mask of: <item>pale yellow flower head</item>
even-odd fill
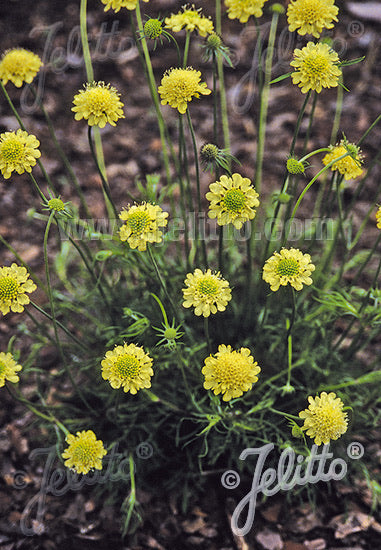
[[[231,299],[231,290],[227,281],[221,277],[219,272],[214,273],[209,269],[204,273],[198,268],[192,273],[188,273],[184,282],[187,287],[182,289],[184,299],[183,306],[186,308],[195,307],[194,314],[200,316],[209,317],[210,314],[214,314],[218,311],[224,311],[228,303]]]
[[[347,431],[348,424],[347,415],[342,409],[344,405],[341,399],[337,397],[335,393],[331,392],[328,394],[324,391],[320,395],[315,397],[309,396],[308,400],[310,404],[308,408],[299,413],[299,417],[305,420],[302,429],[306,431],[307,435],[314,439],[315,445],[329,444],[330,440],[336,440]]]
[[[26,294],[35,291],[37,287],[31,279],[29,279],[29,274],[25,268],[14,263],[9,267],[0,267],[0,311],[4,316],[11,311],[16,313],[20,313],[24,311],[24,306],[30,303],[30,297]]]
[[[159,228],[165,227],[167,224],[168,213],[163,211],[160,206],[149,203],[141,203],[143,204],[131,206],[121,212],[119,216],[121,220],[125,222],[119,230],[119,234],[121,241],[127,241],[129,245],[132,249],[138,248],[139,251],[145,251],[148,243],[158,243],[162,242],[163,233]]]
[[[334,0],[291,0],[287,10],[287,15],[290,33],[296,30],[300,35],[311,34],[318,39],[324,27],[330,30],[334,25],[333,21],[338,21],[337,16],[339,9],[334,4]]]
[[[116,13],[120,11],[121,8],[125,8],[132,11],[132,10],[136,9],[137,4],[139,0],[101,0],[101,1],[105,6],[104,11],[108,11],[111,7]],[[142,0],[147,3],[150,0]]]
[[[16,373],[21,370],[22,370],[22,366],[18,364],[14,359],[11,353],[0,352],[0,387],[4,386],[6,380],[10,382],[15,383],[19,382],[19,377]]]
[[[209,95],[211,91],[205,82],[200,82],[201,76],[201,72],[189,67],[185,69],[179,68],[173,68],[165,72],[161,81],[161,85],[157,88],[161,98],[161,103],[164,105],[168,104],[173,108],[177,109],[183,115],[186,111],[189,103],[194,97],[199,98],[200,94]]]
[[[179,13],[173,14],[165,19],[166,28],[170,29],[174,32],[178,32],[184,29],[190,32],[197,30],[200,35],[204,37],[214,32],[214,28],[213,23],[209,17],[202,16],[201,9],[195,9],[195,6],[184,5]]]
[[[210,203],[208,215],[211,219],[216,218],[219,225],[225,225],[231,223],[238,229],[242,228],[243,223],[255,217],[255,208],[259,206],[258,194],[253,187],[249,178],[243,178],[239,173],[234,173],[231,178],[223,174],[219,181],[212,183],[209,187],[210,191],[206,193],[206,197]]]
[[[19,129],[15,132],[7,132],[0,134],[0,171],[5,179],[9,179],[14,171],[20,174],[26,172],[30,173],[32,170],[41,154],[38,148],[40,143],[34,135],[30,134],[23,130]]]
[[[43,64],[39,56],[29,51],[22,48],[15,48],[4,53],[0,61],[0,78],[5,86],[9,80],[17,87],[21,87],[24,82],[30,84],[33,80]]]
[[[122,346],[117,346],[111,351],[107,351],[104,358],[101,363],[102,367],[102,378],[109,381],[112,388],[117,389],[121,387],[127,393],[136,394],[139,389],[151,387],[151,377],[153,374],[152,366],[153,360],[142,348],[133,344],[125,344]]]
[[[68,446],[61,455],[65,460],[64,464],[69,468],[73,469],[79,474],[86,474],[93,469],[102,470],[102,459],[107,453],[101,440],[97,440],[96,436],[92,430],[85,431],[77,432],[75,437],[73,434],[68,434],[66,438]]]
[[[350,152],[351,154],[334,163],[331,167],[332,172],[336,170],[347,180],[355,179],[363,174],[363,170],[361,167],[363,161],[361,151],[355,144],[349,143],[344,138],[339,144],[330,147],[331,151],[324,156],[323,163],[325,166],[337,158]]]
[[[75,112],[75,119],[80,120],[83,118],[88,121],[89,126],[98,126],[102,129],[108,123],[116,127],[116,121],[121,118],[125,118],[122,110],[124,105],[120,100],[120,93],[112,86],[103,82],[86,83],[84,89],[74,96],[72,111]]]
[[[238,351],[232,350],[231,346],[220,345],[217,353],[206,358],[204,364],[202,371],[205,377],[204,388],[213,390],[214,395],[223,394],[223,400],[228,401],[233,398],[239,397],[246,391],[251,390],[252,386],[258,379],[258,374],[261,370],[251,354],[249,348],[242,348]]]
[[[309,254],[304,254],[299,250],[294,248],[288,249],[282,248],[280,253],[276,252],[266,261],[263,270],[263,279],[270,284],[271,291],[277,291],[280,286],[285,286],[289,284],[296,290],[301,290],[304,285],[311,285],[313,281],[310,276],[315,269],[315,265],[311,263],[311,258]]]
[[[338,54],[330,48],[327,44],[308,42],[304,48],[294,50],[294,60],[289,64],[297,70],[291,74],[293,83],[298,85],[303,93],[307,93],[310,90],[314,90],[319,93],[325,88],[338,87],[341,74],[341,68],[338,66],[339,60]]]
[[[263,14],[262,8],[267,0],[225,0],[225,5],[228,10],[228,17],[231,19],[238,19],[242,23],[246,23],[251,15],[257,18],[261,17]]]

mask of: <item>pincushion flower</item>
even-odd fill
[[[225,0],[225,5],[228,10],[228,17],[231,19],[238,19],[242,23],[246,23],[251,15],[257,18],[261,17],[263,13],[262,9],[264,4],[267,0]]]
[[[234,173],[231,178],[223,174],[219,181],[212,183],[209,187],[210,191],[206,193],[206,197],[210,202],[208,216],[213,219],[216,218],[219,225],[225,225],[231,222],[238,229],[242,228],[243,223],[255,217],[255,207],[259,206],[258,194],[251,184],[251,180],[243,177],[239,173]]]
[[[376,214],[376,222],[377,228],[381,229],[381,206],[380,206],[377,211]]]
[[[188,273],[184,282],[187,288],[182,289],[184,300],[183,304],[184,308],[195,307],[194,313],[198,316],[202,315],[207,318],[211,313],[214,314],[218,311],[224,311],[228,303],[231,299],[231,290],[227,281],[221,277],[219,272],[213,274],[209,268],[205,273],[198,268],[192,273]]]
[[[310,90],[314,90],[319,93],[325,88],[337,87],[341,76],[341,70],[338,66],[339,60],[338,54],[330,48],[327,44],[308,42],[304,48],[294,50],[294,60],[289,64],[297,70],[291,74],[293,83],[298,85],[303,93],[307,93]]]
[[[6,51],[3,55],[0,61],[0,78],[5,86],[9,80],[17,87],[21,87],[24,82],[30,84],[43,64],[39,56],[23,48],[16,48]]]
[[[34,135],[30,134],[23,130],[19,129],[15,132],[5,132],[0,135],[0,169],[2,174],[5,179],[9,179],[14,170],[19,174],[26,172],[30,173],[33,167],[36,163],[36,159],[40,157],[41,153],[38,149],[40,143]]]
[[[121,118],[125,118],[122,109],[124,105],[120,100],[120,93],[112,86],[103,82],[92,82],[84,85],[84,89],[74,96],[72,111],[75,112],[75,119],[80,120],[83,118],[88,121],[89,126],[98,125],[101,129],[108,123],[116,127],[116,121]]]
[[[127,8],[128,10],[132,10],[136,9],[137,4],[139,0],[101,0],[101,1],[105,6],[104,11],[108,11],[111,7],[116,13],[120,11],[121,8]],[[150,0],[143,0],[144,2],[148,2]]]
[[[200,94],[209,95],[211,91],[205,82],[200,82],[201,76],[201,72],[197,71],[190,67],[184,68],[173,68],[165,72],[161,81],[161,85],[157,88],[161,98],[161,103],[164,105],[169,104],[172,108],[177,109],[182,115],[186,112],[188,104],[194,97],[199,98]]]
[[[251,389],[253,384],[258,380],[257,374],[262,370],[255,361],[248,348],[242,348],[238,351],[232,351],[231,346],[220,345],[216,354],[205,359],[202,371],[205,377],[204,389],[212,389],[215,395],[222,393],[224,401],[228,401],[233,398],[239,397],[245,392]]]
[[[178,32],[185,28],[187,31],[192,32],[197,30],[200,35],[204,37],[210,34],[214,31],[213,23],[209,17],[202,16],[201,9],[195,9],[194,5],[191,6],[185,5],[179,13],[173,14],[165,19],[166,28],[170,29],[174,32]]]
[[[26,294],[35,291],[37,287],[31,279],[29,279],[29,274],[25,267],[19,266],[14,262],[10,267],[5,266],[0,268],[0,310],[3,315],[5,315],[10,311],[18,313],[24,311],[24,306],[30,303],[30,298]]]
[[[112,388],[117,389],[121,387],[127,393],[136,394],[139,389],[151,387],[151,377],[153,374],[152,366],[153,360],[142,348],[133,344],[125,344],[122,346],[117,346],[111,351],[107,351],[104,358],[101,363],[102,367],[102,375],[103,379],[108,380]]]
[[[327,445],[332,440],[336,440],[347,431],[348,424],[347,415],[342,409],[344,405],[341,399],[337,397],[335,393],[331,392],[328,394],[323,391],[320,395],[315,397],[309,396],[308,400],[310,404],[308,408],[299,413],[299,417],[304,419],[304,424],[301,429],[306,430],[307,435],[314,439],[316,445],[322,444]]]
[[[337,170],[344,178],[346,180],[354,179],[362,175],[363,171],[361,167],[362,161],[362,157],[361,150],[354,144],[350,143],[344,138],[339,144],[330,147],[331,151],[324,156],[323,163],[326,166],[332,161],[348,152],[351,154],[332,164],[331,169],[333,171]]]
[[[132,249],[138,248],[139,251],[145,251],[148,243],[161,243],[163,234],[159,228],[167,226],[167,221],[168,213],[164,212],[160,206],[149,203],[143,203],[140,205],[133,205],[122,211],[118,217],[125,222],[120,229],[119,234],[121,241],[127,241],[129,245]]]
[[[296,290],[301,290],[304,285],[311,285],[313,281],[310,277],[311,273],[315,270],[315,266],[311,262],[311,258],[309,254],[304,254],[299,250],[294,248],[288,249],[283,248],[280,253],[276,252],[266,261],[263,270],[263,279],[269,283],[272,291],[277,291],[281,285],[285,287],[288,283]]]
[[[19,377],[16,373],[21,370],[22,370],[22,366],[18,364],[14,359],[11,353],[0,352],[0,387],[3,387],[5,384],[5,380],[10,382],[15,383],[19,382]]]
[[[68,468],[72,468],[79,474],[86,474],[93,469],[102,470],[102,459],[107,453],[101,440],[97,440],[95,433],[91,430],[76,432],[76,436],[69,434],[66,437],[66,441],[69,445],[64,451],[61,456],[66,459],[64,463]]]
[[[334,4],[334,0],[291,0],[287,10],[287,16],[290,32],[297,30],[299,35],[311,34],[318,39],[324,27],[330,30],[334,25],[333,21],[338,21],[337,16],[339,9]]]

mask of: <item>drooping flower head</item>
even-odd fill
[[[289,173],[295,175],[304,173],[305,169],[305,164],[293,156],[290,156],[287,160],[286,164],[287,170]]]
[[[38,149],[40,143],[34,135],[30,134],[23,130],[19,129],[15,132],[5,132],[0,135],[0,169],[2,174],[5,179],[9,179],[14,170],[19,174],[26,172],[30,173],[33,167],[36,163],[36,159],[40,157],[41,153]]]
[[[164,105],[169,104],[172,108],[177,109],[183,115],[186,111],[189,103],[194,97],[199,98],[200,94],[209,95],[211,91],[205,82],[200,82],[201,76],[201,72],[197,71],[190,67],[184,69],[180,68],[173,68],[165,72],[161,81],[161,85],[157,88],[161,98],[161,103]]]
[[[311,285],[313,281],[310,277],[311,273],[315,270],[315,266],[311,262],[311,258],[309,254],[304,254],[299,250],[294,248],[288,249],[282,248],[280,253],[276,252],[266,261],[263,270],[263,279],[270,284],[271,291],[277,291],[281,285],[285,287],[288,283],[296,290],[301,290],[304,285]]]
[[[289,64],[297,70],[291,74],[293,83],[298,85],[303,93],[307,93],[310,90],[314,90],[319,93],[325,88],[338,87],[342,69],[338,68],[339,59],[338,54],[334,51],[325,43],[318,43],[308,42],[304,48],[294,50],[294,60]]]
[[[300,35],[311,34],[318,39],[324,27],[330,30],[334,25],[333,21],[338,21],[337,16],[339,9],[334,4],[334,0],[291,0],[287,10],[287,15],[290,33],[296,30]]]
[[[25,267],[19,266],[14,262],[10,267],[0,267],[0,310],[3,315],[6,315],[10,311],[18,313],[24,311],[24,305],[30,304],[30,299],[27,293],[31,293],[37,288],[33,281],[29,278],[29,274]]]
[[[377,211],[376,214],[376,222],[377,228],[381,229],[381,206],[380,206]]]
[[[159,228],[167,226],[167,221],[168,213],[163,211],[160,206],[149,203],[141,203],[143,204],[131,206],[121,212],[119,218],[125,222],[119,230],[119,234],[121,241],[127,241],[129,245],[132,249],[138,248],[139,251],[145,251],[148,243],[161,243],[163,234]]]
[[[344,178],[346,180],[354,179],[362,175],[363,171],[361,167],[363,161],[361,151],[355,144],[351,143],[349,144],[345,137],[339,144],[330,147],[331,151],[324,156],[323,163],[325,166],[337,158],[349,152],[349,155],[336,162],[331,166],[331,170],[333,171],[337,170]]]
[[[11,353],[0,352],[0,387],[4,387],[6,379],[10,382],[15,383],[19,382],[19,377],[16,373],[21,370],[22,370],[22,366],[18,364],[14,359]]]
[[[205,273],[198,268],[192,273],[188,273],[185,282],[186,288],[182,289],[184,300],[183,304],[184,308],[195,307],[194,313],[198,316],[202,315],[207,318],[211,313],[214,314],[218,311],[224,311],[228,303],[231,299],[231,290],[227,281],[221,277],[219,272],[213,274],[209,268]]]
[[[225,0],[225,5],[228,10],[228,17],[231,19],[238,19],[242,23],[246,23],[251,15],[257,18],[261,17],[263,13],[262,9],[264,4],[267,0]]]
[[[75,112],[75,119],[80,120],[83,118],[88,121],[89,126],[98,125],[101,129],[108,123],[116,127],[116,121],[120,118],[125,118],[122,109],[124,105],[120,100],[120,93],[112,86],[103,82],[92,82],[84,85],[84,89],[74,96],[72,111]]]
[[[310,404],[308,408],[299,413],[299,417],[305,420],[302,429],[306,431],[307,435],[314,439],[315,445],[327,444],[332,440],[336,440],[347,431],[348,424],[347,413],[342,410],[344,405],[341,399],[332,392],[328,394],[323,391],[320,395],[315,397],[309,396],[308,400]]]
[[[102,470],[102,459],[107,453],[101,440],[97,440],[96,436],[92,430],[88,430],[86,431],[77,432],[75,437],[73,434],[68,434],[66,438],[68,446],[61,455],[65,460],[64,465],[73,469],[79,474],[86,474],[93,469]]]
[[[228,401],[233,398],[239,397],[245,392],[251,389],[253,384],[258,380],[257,375],[261,370],[251,354],[249,348],[242,348],[238,351],[232,350],[231,346],[220,345],[216,354],[205,359],[202,371],[205,377],[204,389],[212,389],[215,395],[222,393],[224,401]]]
[[[243,223],[255,217],[255,208],[259,206],[258,194],[253,187],[249,178],[243,178],[239,173],[234,173],[231,178],[223,174],[219,181],[213,183],[209,185],[210,192],[206,193],[206,197],[210,202],[208,215],[211,219],[216,218],[219,225],[225,225],[231,222],[238,229],[242,228]]]
[[[0,78],[5,86],[9,80],[17,87],[21,87],[24,82],[30,84],[43,64],[39,56],[23,48],[16,48],[6,51],[3,55],[0,61]]]
[[[116,13],[120,11],[121,8],[127,8],[128,10],[132,10],[136,9],[137,4],[139,0],[101,0],[101,1],[105,6],[104,11],[108,11],[111,7]],[[144,2],[148,2],[150,0],[143,0]]]
[[[153,360],[142,348],[133,344],[126,344],[117,346],[111,351],[107,351],[104,358],[101,363],[102,367],[102,378],[109,381],[112,388],[117,389],[121,387],[127,393],[136,394],[139,389],[151,387],[151,377],[153,374],[152,366]]]
[[[170,29],[174,32],[178,32],[184,29],[190,32],[197,30],[200,35],[204,37],[213,32],[214,28],[212,20],[208,17],[203,16],[200,8],[196,10],[195,6],[184,5],[181,11],[176,14],[171,14],[171,16],[166,18],[165,21],[166,28]]]

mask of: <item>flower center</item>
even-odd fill
[[[343,415],[342,411],[334,408],[325,406],[326,407],[321,407],[315,411],[314,416],[314,421],[316,426],[320,431],[325,433],[329,432],[333,436],[340,427],[343,420]]]
[[[73,460],[79,464],[86,466],[91,465],[96,457],[97,453],[97,448],[93,443],[89,441],[79,442],[73,452]]]
[[[319,77],[328,72],[330,63],[324,55],[315,54],[308,57],[304,61],[304,66],[306,71],[310,77]]]
[[[151,221],[150,217],[148,213],[143,211],[136,211],[129,215],[127,222],[133,233],[138,235],[142,234],[146,230],[147,230],[149,226]]]
[[[12,137],[14,138],[9,138],[1,144],[1,154],[3,158],[6,163],[13,163],[18,161],[22,158],[24,151],[24,147],[22,143],[16,137]]]
[[[135,378],[138,374],[140,370],[140,365],[139,361],[135,356],[127,354],[120,356],[116,359],[115,364],[115,368],[117,372],[121,378]]]
[[[288,258],[284,259],[281,259],[278,264],[276,268],[277,274],[283,277],[292,277],[298,274],[299,272],[299,265],[298,261],[292,258]]]
[[[169,327],[164,332],[163,336],[168,340],[173,340],[176,338],[177,334],[177,332],[175,328]]]
[[[144,28],[144,35],[149,38],[153,39],[157,38],[162,34],[163,30],[161,21],[157,19],[150,19],[145,23]]]
[[[248,364],[246,360],[238,353],[232,353],[227,357],[220,357],[215,366],[216,378],[223,384],[225,384],[231,387],[240,384],[246,380],[249,373]]]
[[[6,367],[5,363],[2,361],[0,361],[0,377],[5,374]]]
[[[11,300],[15,300],[18,295],[19,283],[9,276],[5,276],[0,279],[0,301]]]
[[[101,113],[106,111],[110,104],[110,92],[108,88],[102,88],[98,87],[92,89],[87,99],[88,101],[89,110],[94,113],[102,112]]]
[[[312,23],[322,18],[324,14],[324,8],[319,0],[305,0],[304,4],[299,8],[300,12],[299,13],[299,17],[305,21]]]
[[[63,201],[60,199],[56,198],[48,201],[48,205],[49,209],[59,212],[59,211],[63,211],[65,207]]]
[[[207,297],[210,296],[215,296],[218,292],[219,286],[217,281],[213,278],[209,276],[206,276],[200,280],[197,285],[197,289],[199,293]]]
[[[231,212],[236,213],[240,212],[245,204],[246,200],[245,195],[242,190],[238,189],[229,189],[226,193],[223,199],[223,203],[227,210]]]

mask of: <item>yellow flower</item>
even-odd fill
[[[61,455],[65,460],[64,464],[69,468],[73,468],[78,474],[86,474],[93,469],[102,470],[102,459],[107,453],[101,440],[97,440],[95,434],[91,429],[87,431],[76,432],[76,436],[70,434],[66,436],[66,441],[69,445]]]
[[[231,178],[223,174],[219,181],[213,183],[209,185],[210,192],[206,193],[206,197],[210,202],[208,217],[213,218],[217,218],[218,225],[225,225],[231,222],[238,229],[242,228],[243,223],[255,217],[255,211],[253,208],[259,206],[258,194],[251,184],[251,180],[247,178],[243,178],[240,174],[234,173]]]
[[[327,444],[332,440],[336,440],[347,431],[348,420],[347,419],[347,413],[343,412],[343,403],[340,398],[336,397],[336,393],[330,392],[329,394],[322,392],[319,397],[308,396],[308,400],[310,404],[308,408],[299,413],[299,417],[305,420],[302,429],[313,439],[316,445]]]
[[[264,4],[266,0],[225,0],[225,5],[228,9],[228,17],[231,19],[238,19],[242,23],[246,23],[251,15],[257,18],[261,17],[263,13],[262,9]]]
[[[201,36],[205,37],[207,34],[211,34],[214,30],[213,23],[209,17],[206,17],[201,14],[201,9],[196,10],[194,4],[190,7],[186,5],[182,7],[182,11],[176,14],[173,14],[165,19],[166,28],[170,29],[174,32],[179,32],[184,28],[190,32],[197,30]]]
[[[36,159],[40,157],[41,153],[38,149],[40,143],[34,135],[29,134],[25,131],[19,129],[15,132],[7,132],[0,134],[0,169],[4,178],[9,179],[14,170],[19,174],[26,172],[30,173],[33,167],[36,163]]]
[[[377,228],[381,229],[381,206],[377,209],[376,216]]]
[[[339,9],[334,4],[334,0],[291,0],[287,10],[287,15],[290,33],[296,30],[300,35],[311,34],[317,39],[324,28],[331,29],[334,25],[332,21],[338,21],[337,16]]]
[[[145,251],[148,243],[158,243],[162,242],[162,231],[158,228],[167,226],[167,221],[168,213],[163,211],[160,206],[147,203],[143,203],[140,205],[129,206],[128,210],[123,209],[119,216],[121,220],[125,222],[119,230],[119,234],[121,241],[127,241],[129,245],[132,249],[138,248],[139,251]]]
[[[231,300],[231,290],[227,281],[221,277],[219,272],[213,274],[210,269],[203,273],[198,267],[193,274],[188,273],[184,282],[187,288],[182,289],[184,299],[183,306],[186,308],[195,307],[194,313],[198,316],[202,315],[207,318],[211,313],[214,314],[218,311],[225,311],[228,302]]]
[[[9,382],[16,383],[20,380],[16,372],[22,370],[22,366],[16,363],[11,353],[0,352],[0,387],[3,387],[5,384],[5,380],[8,380]]]
[[[31,83],[42,65],[42,62],[38,55],[22,48],[15,48],[4,53],[0,62],[0,78],[5,86],[9,80],[17,87],[21,87],[24,82]]]
[[[322,92],[322,88],[329,88],[338,86],[341,73],[341,69],[337,66],[339,62],[339,56],[327,44],[308,42],[304,48],[294,50],[294,60],[289,64],[297,70],[291,74],[293,83],[298,85],[303,93],[307,93],[310,90],[314,90],[318,93]]]
[[[101,129],[105,126],[107,122],[116,127],[116,121],[120,118],[125,118],[122,109],[124,105],[120,100],[120,94],[115,88],[103,82],[86,83],[84,89],[74,96],[72,111],[75,112],[75,119],[80,120],[83,118],[88,121],[89,126],[98,125]]]
[[[123,387],[124,392],[129,392],[135,395],[139,389],[151,387],[151,377],[153,374],[152,366],[153,360],[142,348],[133,344],[125,344],[122,346],[117,346],[111,351],[106,352],[104,360],[101,362],[103,379],[108,380],[112,388],[116,389]]]
[[[188,104],[194,97],[199,98],[200,94],[209,95],[211,91],[205,82],[200,82],[201,72],[189,67],[185,69],[179,68],[173,68],[165,72],[161,81],[161,85],[157,88],[161,98],[161,103],[164,105],[168,104],[173,108],[177,109],[182,115],[186,112]]]
[[[263,279],[269,283],[272,291],[277,291],[281,285],[285,286],[289,283],[296,290],[301,290],[304,285],[311,285],[313,281],[310,277],[311,273],[315,270],[315,266],[311,262],[311,258],[309,254],[304,254],[299,250],[294,248],[288,249],[283,248],[280,253],[276,252],[266,261],[263,270]]]
[[[101,0],[101,1],[105,6],[104,11],[108,11],[111,8],[117,13],[120,9],[124,7],[128,9],[128,10],[132,10],[136,9],[137,4],[139,0]],[[144,2],[148,2],[150,0],[143,0]]]
[[[0,310],[3,315],[5,315],[10,311],[19,313],[25,310],[23,306],[30,303],[30,297],[25,293],[31,293],[37,288],[33,281],[29,279],[29,275],[25,267],[18,266],[15,262],[9,267],[0,267]]]
[[[325,166],[337,158],[338,158],[348,152],[351,154],[336,162],[331,167],[331,171],[338,170],[341,175],[343,175],[345,180],[354,179],[362,175],[363,171],[361,167],[362,161],[362,155],[360,149],[355,144],[349,143],[344,138],[339,144],[330,147],[331,151],[324,156],[323,163]]]
[[[239,397],[245,392],[251,389],[253,384],[258,380],[257,375],[261,370],[257,363],[252,356],[248,348],[242,348],[238,351],[232,351],[231,346],[220,345],[216,354],[208,357],[204,360],[205,365],[202,370],[205,377],[204,389],[212,389],[215,395],[222,393],[224,401],[228,401],[233,398]]]

